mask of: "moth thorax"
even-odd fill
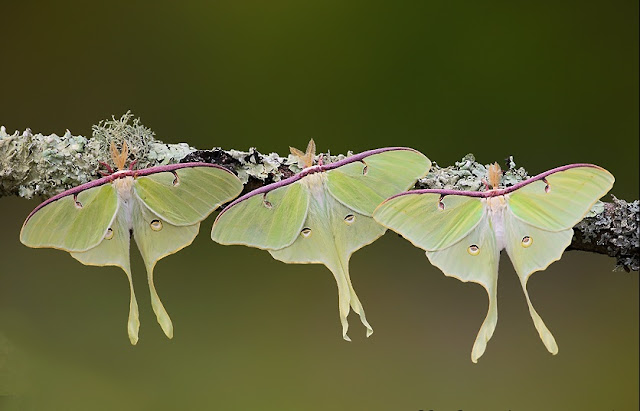
[[[504,208],[506,207],[506,203],[505,196],[501,195],[497,195],[499,196],[495,196],[486,198],[486,201],[489,209],[492,214],[494,214],[501,213]]]
[[[489,183],[493,189],[497,189],[499,187],[502,175],[502,171],[500,167],[497,162],[488,167],[488,177]]]
[[[505,238],[504,211],[507,204],[506,200],[504,196],[494,196],[486,199],[488,207],[488,211],[492,229],[494,233],[498,250],[504,249],[506,245]]]
[[[307,186],[309,191],[314,198],[320,199],[324,198],[325,189],[324,185],[326,181],[326,173],[322,172],[317,172],[306,176],[300,180],[301,183]]]
[[[133,177],[127,176],[128,177],[118,178],[113,181],[113,184],[117,192],[119,197],[124,201],[128,201],[131,197],[133,183],[134,181]]]

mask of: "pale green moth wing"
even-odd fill
[[[156,291],[153,270],[157,261],[191,244],[199,230],[199,223],[223,203],[230,201],[242,191],[243,185],[235,175],[224,168],[199,166],[193,166],[136,176],[133,185],[137,202],[134,207],[133,234],[146,266],[153,310],[164,332],[169,338],[173,338],[173,325]]]
[[[319,173],[306,176],[299,183],[307,186],[311,195],[307,216],[293,243],[285,248],[269,251],[275,259],[288,263],[322,263],[332,272],[337,282],[339,299],[339,310],[342,327],[342,335],[345,340],[351,341],[347,334],[348,328],[347,317],[351,306],[359,315],[362,323],[367,329],[367,336],[370,336],[373,331],[366,319],[364,310],[353,288],[349,274],[348,265],[351,254],[362,247],[374,241],[384,233],[385,229],[379,225],[371,218],[348,208],[335,199],[328,193],[324,184],[326,180],[326,175]]]
[[[108,229],[104,237],[103,241],[93,248],[83,252],[70,252],[71,256],[86,265],[105,266],[111,265],[121,267],[126,274],[129,282],[130,292],[130,303],[127,329],[131,344],[135,345],[138,340],[138,334],[140,325],[138,307],[132,282],[129,253],[130,247],[130,234],[125,211],[120,209],[116,215],[115,219]]]
[[[118,206],[117,193],[111,184],[91,187],[84,190],[72,192],[68,191],[53,197],[40,205],[27,217],[20,234],[20,240],[24,245],[35,248],[46,247],[78,252],[87,250],[99,244],[102,240],[107,230],[115,217]]]
[[[486,317],[478,333],[472,349],[471,358],[475,364],[485,351],[487,343],[493,335],[497,322],[497,284],[499,257],[500,251],[489,218],[486,214],[477,226],[466,236],[461,240],[447,248],[436,251],[427,251],[426,254],[432,264],[441,269],[444,274],[458,279],[464,282],[472,281],[481,285],[486,289],[489,299],[489,305]]]
[[[298,174],[285,180],[257,189],[236,200],[220,213],[212,229],[212,239],[223,244],[242,244],[269,250],[273,257],[284,262],[297,263],[323,263],[333,272],[338,286],[340,315],[343,328],[343,338],[349,341],[347,317],[351,306],[359,315],[370,336],[372,330],[366,319],[361,304],[352,287],[348,270],[349,257],[356,250],[373,241],[384,233],[385,229],[377,224],[369,217],[375,206],[385,198],[413,185],[416,179],[426,174],[430,163],[422,154],[408,148],[387,148],[369,151],[329,164],[312,166],[316,144],[310,143],[305,153],[292,149],[306,167]],[[405,161],[406,165],[397,165],[393,161]],[[398,156],[390,155],[397,151],[403,154]],[[348,192],[356,189],[355,195]]]
[[[373,214],[374,219],[384,226],[398,233],[418,247],[428,251],[442,249],[450,246],[469,234],[472,229],[479,224],[484,213],[484,208],[479,198],[454,195],[446,195],[420,190],[414,190],[389,198],[377,207]]]
[[[426,175],[431,165],[430,160],[420,152],[409,149],[392,149],[364,157],[359,161],[355,161],[327,172],[327,186],[332,195],[346,206],[361,214],[370,216],[378,205],[391,196],[411,188],[415,184],[416,180]]]
[[[499,253],[505,247],[520,279],[534,324],[547,349],[555,354],[558,350],[555,340],[533,307],[526,289],[527,279],[533,272],[541,270],[560,258],[565,248],[570,244],[573,233],[571,227],[585,215],[596,201],[611,188],[614,179],[605,169],[589,164],[573,164],[551,170],[505,189],[498,189],[501,173],[497,164],[489,168],[489,179],[494,189],[486,192],[467,192],[451,190],[418,190],[399,194],[385,201],[374,213],[374,219],[404,236],[426,251],[430,261],[448,275],[467,281],[474,281],[484,285],[490,295],[489,312],[475,342],[472,353],[474,363],[483,353],[495,327],[497,315],[495,286],[497,281]],[[472,227],[472,231],[460,241],[455,241]],[[476,226],[478,215],[485,215]],[[478,204],[482,204],[482,211],[478,211]]]
[[[213,240],[221,244],[240,244],[263,249],[277,249],[285,247],[291,244],[299,234],[307,214],[309,199],[309,191],[298,182],[297,182],[255,194],[257,189],[235,201],[221,212],[216,219],[211,234]]]
[[[475,340],[472,350],[471,358],[474,364],[485,351],[487,343],[493,334],[497,321],[497,283],[499,256],[500,250],[486,208],[486,201],[480,198],[467,195],[458,195],[452,190],[414,190],[391,197],[376,208],[373,216],[376,221],[401,235],[418,247],[424,249],[429,260],[445,274],[465,282],[471,281],[481,284],[487,291],[489,298],[488,312]]]
[[[123,170],[66,191],[42,203],[27,217],[21,233],[21,241],[27,246],[60,248],[70,252],[73,257],[87,265],[113,265],[121,267],[127,275],[131,291],[128,330],[129,338],[133,345],[138,341],[139,320],[138,309],[133,289],[129,259],[130,235],[134,235],[146,265],[153,307],[164,332],[171,338],[173,331],[171,322],[158,297],[153,284],[153,267],[159,259],[180,249],[191,243],[198,231],[200,221],[222,203],[233,199],[242,189],[242,184],[232,173],[220,167],[202,163],[186,163],[155,167],[141,170]],[[114,161],[120,169],[126,160],[126,144],[122,152],[114,154]]]
[[[521,220],[536,227],[550,231],[556,231],[565,230],[572,227],[581,220],[597,200],[606,194],[613,186],[614,178],[609,172],[602,168],[588,164],[580,164],[561,167],[547,172],[535,177],[533,182],[525,181],[507,190],[511,191],[507,196],[509,208],[514,215]]]
[[[573,235],[573,228],[554,232],[541,229],[525,223],[513,215],[509,211],[505,211],[504,216],[506,249],[509,256],[519,277],[534,324],[546,348],[553,354],[557,354],[558,348],[555,339],[533,307],[526,287],[528,279],[532,273],[546,269],[551,263],[560,259],[565,249],[570,245]]]
[[[243,186],[239,179],[232,173],[222,168],[206,167],[193,167],[152,174],[136,178],[134,186],[138,196],[151,211],[173,225],[178,226],[191,225],[202,220],[222,204],[238,196],[242,190]]]
[[[152,306],[158,322],[168,338],[173,338],[173,326],[170,318],[159,298],[154,283],[153,270],[157,261],[164,257],[174,253],[190,244],[199,232],[199,223],[188,226],[177,226],[173,225],[148,209],[141,200],[137,202],[133,220],[133,235],[143,258],[146,267]]]
[[[373,215],[376,221],[406,238],[416,246],[425,250],[430,262],[448,276],[454,277],[464,282],[472,281],[480,284],[486,289],[489,299],[488,312],[478,333],[472,349],[471,358],[474,363],[482,356],[497,324],[497,283],[499,256],[500,252],[486,207],[486,201],[478,197],[466,195],[458,195],[452,190],[416,190],[399,194],[387,200],[376,209]]]

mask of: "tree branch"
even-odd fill
[[[137,160],[139,168],[181,162],[199,161],[221,165],[235,172],[245,185],[245,192],[290,176],[302,170],[297,158],[291,155],[284,157],[274,153],[265,155],[252,148],[247,152],[217,148],[210,150],[196,150],[185,143],[175,144],[165,144],[154,138],[154,133],[143,125],[128,112],[119,119],[106,120],[93,127],[93,137],[73,136],[68,130],[63,136],[34,134],[28,129],[21,133],[8,134],[4,126],[0,128],[0,197],[14,195],[26,198],[40,197],[48,198],[65,190],[100,177],[99,162],[103,161],[113,165],[108,148],[113,141],[119,148],[126,139],[130,152],[130,160]],[[639,245],[638,231],[640,216],[638,199],[630,203],[614,198],[612,203],[597,203],[586,218],[574,227],[574,239],[569,249],[588,251],[616,257],[616,269],[639,271]],[[416,182],[416,188],[440,188],[479,191],[487,174],[487,167],[477,162],[471,153],[450,167],[442,167],[434,162],[428,175]],[[525,169],[517,166],[511,156],[506,162],[502,183],[506,188],[529,177]],[[340,160],[346,156],[323,154],[324,163]]]

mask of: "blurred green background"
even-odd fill
[[[393,145],[412,146],[444,166],[472,151],[485,164],[511,155],[532,173],[572,162],[594,162],[610,170],[618,179],[612,193],[627,200],[638,199],[638,1],[493,2],[298,2],[294,1],[156,2],[22,2],[1,3],[0,123],[10,131],[30,127],[34,132],[90,135],[91,125],[130,109],[165,142],[187,142],[199,148],[220,147],[286,153],[290,144],[302,149],[312,136],[321,150],[341,153]],[[128,289],[125,275],[117,268],[85,267],[60,250],[29,250],[17,241],[21,222],[38,201],[2,197],[0,207],[0,409],[69,410],[259,409],[264,410],[629,410],[638,408],[638,273],[612,272],[612,258],[571,251],[528,283],[533,302],[560,344],[558,356],[548,354],[534,329],[517,277],[505,254],[500,270],[498,326],[485,354],[475,366],[470,360],[471,345],[486,313],[487,299],[482,287],[447,278],[429,264],[423,252],[391,233],[352,256],[352,280],[376,333],[367,340],[356,316],[350,316],[352,344],[341,340],[335,281],[322,265],[285,265],[261,250],[216,245],[207,236],[214,218],[208,218],[193,245],[157,264],[156,286],[175,324],[175,339],[166,340],[151,311],[143,264],[137,250],[131,254],[142,324],[139,345],[130,347],[126,332]]]

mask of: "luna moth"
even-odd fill
[[[385,148],[363,152],[333,163],[313,165],[315,154],[315,143],[311,140],[305,153],[291,147],[291,151],[305,168],[292,177],[257,189],[237,199],[220,212],[215,221],[212,230],[212,240],[222,244],[240,244],[267,250],[277,260],[287,263],[323,263],[332,273],[337,283],[339,300],[339,310],[343,338],[349,342],[347,317],[351,308],[358,313],[369,337],[373,331],[366,319],[364,310],[350,280],[348,265],[351,254],[380,237],[387,230],[372,219],[371,215],[376,206],[389,196],[407,189],[428,172],[431,163],[424,155],[415,150],[407,148]]]
[[[486,289],[489,297],[488,312],[472,348],[471,359],[475,363],[484,352],[497,324],[497,281],[500,250],[506,249],[521,283],[533,322],[547,350],[555,355],[559,350],[553,336],[533,307],[527,291],[527,281],[532,273],[545,269],[553,262],[558,260],[572,241],[574,225],[586,215],[597,200],[606,194],[613,185],[614,177],[603,168],[590,164],[572,164],[553,169],[504,189],[498,189],[502,173],[498,164],[489,167],[489,183],[493,189],[482,192],[430,189],[403,192],[388,199],[375,210],[373,216],[376,221],[401,235],[418,247],[424,249],[429,260],[445,274],[465,282],[470,281],[478,283]]]
[[[128,278],[130,290],[130,303],[127,329],[131,344],[137,344],[139,327],[139,314],[132,281],[129,254],[131,235],[135,239],[146,267],[152,307],[164,332],[171,339],[173,335],[173,325],[155,289],[152,271],[157,261],[189,245],[199,232],[199,223],[220,205],[231,200],[239,195],[243,186],[239,179],[231,172],[221,167],[204,163],[188,163],[160,166],[133,171],[133,164],[125,170],[128,152],[125,141],[121,152],[111,145],[113,161],[119,171],[113,172],[111,167],[103,163],[111,174],[63,192],[38,205],[29,215],[23,225],[20,236],[21,242],[27,246],[36,248],[49,247],[68,251],[72,257],[87,265],[105,266],[110,265],[122,267]]]

